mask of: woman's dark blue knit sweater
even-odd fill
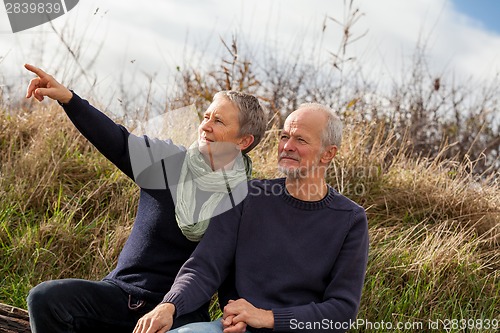
[[[117,266],[103,279],[119,285],[126,292],[139,298],[154,302],[159,303],[170,288],[178,271],[182,265],[189,257],[198,243],[189,241],[181,232],[176,222],[174,203],[171,193],[168,187],[166,175],[152,179],[156,184],[150,184],[149,189],[141,187],[139,203],[133,228],[119,256]],[[70,103],[62,105],[65,111],[78,130],[108,159],[133,180],[137,181],[132,169],[129,145],[132,134],[124,127],[115,123],[105,115],[74,93]],[[185,155],[185,149],[174,145],[171,141],[151,140],[151,144],[159,145],[168,150],[171,157],[157,163],[158,172],[163,173],[169,170],[168,181],[178,179],[179,175],[174,172],[179,171]],[[147,140],[147,137],[137,139]]]

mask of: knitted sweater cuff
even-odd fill
[[[185,309],[184,302],[181,296],[181,295],[171,292],[170,292],[166,294],[161,303],[171,303],[175,305],[175,314],[174,318],[176,318],[184,314],[185,314]]]
[[[272,311],[274,315],[274,331],[289,331],[290,329],[291,324],[291,320],[295,317],[292,311],[285,309],[273,309]]]

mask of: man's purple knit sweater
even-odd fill
[[[190,312],[208,300],[225,280],[224,287],[218,290],[222,308],[231,299],[244,298],[256,307],[273,311],[275,324],[274,331],[284,332],[293,331],[335,331],[335,323],[347,323],[355,318],[358,310],[368,257],[368,231],[366,215],[363,208],[331,189],[324,199],[314,202],[301,201],[289,195],[284,186],[284,179],[250,181],[248,197],[234,209],[212,218],[210,226],[196,250],[180,271],[172,288],[162,301],[176,304],[176,316]],[[262,331],[249,328],[253,332]]]

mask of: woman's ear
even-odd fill
[[[249,147],[254,141],[254,136],[250,134],[247,134],[240,137],[238,145],[238,149],[241,151],[243,151]]]

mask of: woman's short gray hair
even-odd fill
[[[254,139],[253,143],[246,149],[241,152],[244,154],[250,152],[262,139],[266,130],[267,122],[266,115],[256,96],[241,92],[229,90],[230,91],[221,91],[215,94],[213,98],[214,100],[218,97],[223,96],[232,102],[239,110],[239,121],[240,129],[239,134],[244,135],[249,134],[253,135]]]
[[[324,112],[328,117],[326,126],[324,128],[322,134],[322,142],[324,147],[330,145],[334,145],[340,148],[342,140],[342,135],[343,125],[339,117],[334,110],[329,107],[322,104],[316,103],[305,103],[300,105],[298,109],[302,109],[304,108],[316,110]]]

